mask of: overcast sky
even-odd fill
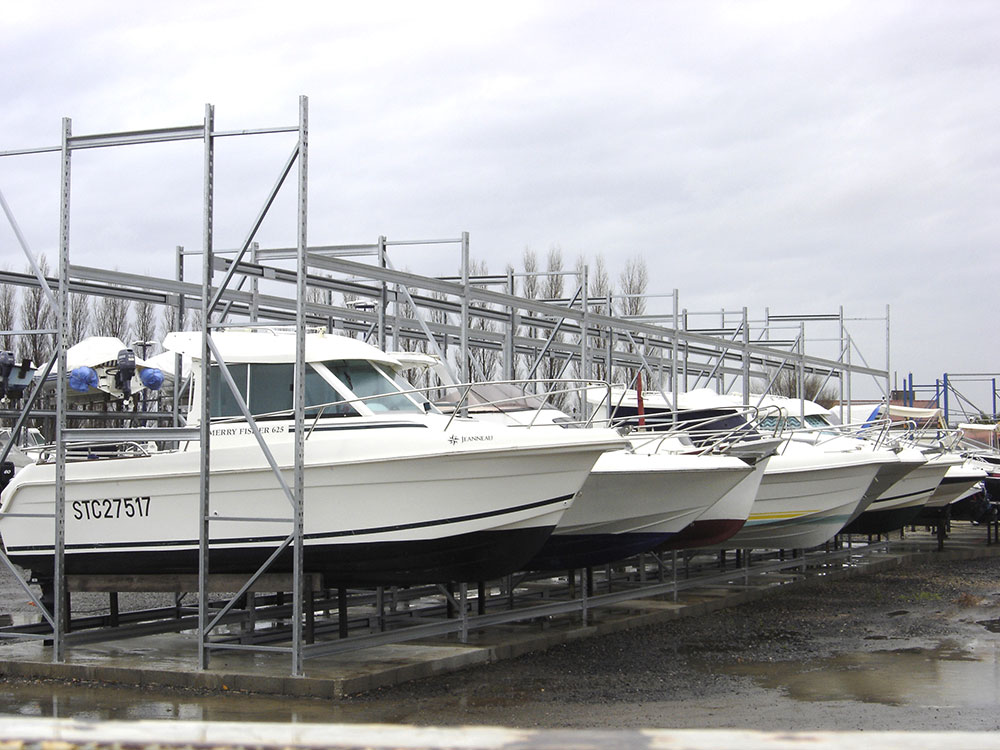
[[[871,366],[885,366],[884,312],[891,308],[891,370],[927,383],[947,372],[998,372],[997,296],[1000,175],[1000,2],[917,0],[910,2],[726,2],[284,3],[245,2],[113,3],[8,3],[0,30],[0,151],[57,144],[64,115],[78,134],[201,123],[207,102],[215,105],[217,128],[238,129],[297,124],[299,94],[310,97],[310,243],[318,244],[452,237],[469,230],[473,255],[498,272],[531,247],[541,258],[558,245],[568,266],[601,254],[614,277],[635,254],[646,258],[652,293],[679,290],[680,307],[699,312],[748,307],[751,315],[839,312],[861,319],[850,326]],[[73,155],[72,262],[170,277],[176,245],[201,247],[201,145],[188,142]],[[219,145],[216,243],[221,247],[239,245],[292,147],[288,135],[230,139]],[[0,185],[33,249],[52,253],[58,242],[58,157],[47,155],[0,159]],[[455,254],[397,254],[395,264],[421,274],[453,272],[459,263]],[[275,244],[292,245],[290,201],[281,201],[262,238]],[[0,216],[0,263],[19,271],[25,263],[12,234]]]

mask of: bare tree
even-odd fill
[[[617,306],[617,313],[624,318],[639,316],[645,314],[645,295],[648,282],[648,274],[645,262],[641,255],[637,255],[629,259],[620,275],[620,293]],[[618,375],[628,382],[632,382],[636,371],[632,368],[625,368]],[[625,351],[637,354],[638,346],[630,341],[625,344]]]
[[[615,293],[602,255],[598,254],[592,267],[589,271],[589,288],[588,295],[594,303],[591,307],[592,311],[599,315],[607,316],[612,314],[611,296]],[[600,355],[594,357],[594,376],[599,380],[610,380],[611,372],[607,358],[607,350],[609,339],[609,333],[603,333],[594,338],[594,348],[600,350]]]
[[[28,287],[22,296],[20,311],[20,327],[25,330],[40,330],[53,329],[55,324],[55,312],[51,307],[42,289],[38,287]],[[19,353],[20,357],[28,356],[37,367],[48,361],[54,347],[54,338],[52,334],[31,334],[27,339]],[[38,265],[42,275],[47,277],[49,270],[48,263],[44,255],[38,257]],[[33,274],[33,270],[29,265],[26,272]]]
[[[620,290],[621,294],[618,311],[622,316],[638,316],[645,313],[645,301],[642,295],[645,295],[648,283],[648,274],[644,259],[637,255],[627,261],[626,265],[620,276]]]
[[[136,303],[134,309],[135,315],[134,330],[136,341],[140,342],[140,350],[138,354],[145,359],[153,353],[153,348],[158,345],[158,327],[156,322],[155,307],[151,302],[143,300]]]
[[[549,300],[556,300],[561,298],[564,293],[563,258],[561,249],[557,244],[550,248],[547,259],[547,272],[543,289],[543,298]]]
[[[791,367],[786,367],[769,373],[770,386],[766,390],[772,395],[798,399],[803,398],[817,403],[825,408],[830,408],[838,402],[838,395],[833,387],[825,384],[827,379],[823,376],[815,373],[806,373],[800,389],[800,380],[797,368]]]
[[[547,300],[560,300],[564,295],[563,261],[561,248],[555,245],[550,248],[547,259],[547,274],[545,278],[543,289],[543,298]],[[556,356],[551,348],[545,361],[539,371],[545,379],[553,380],[564,376],[565,361]],[[563,408],[567,402],[567,393],[558,393],[553,397],[552,402],[557,408]],[[552,337],[554,344],[563,341],[563,335],[558,333]]]
[[[539,286],[538,281],[538,267],[536,254],[530,247],[526,247],[522,256],[522,266],[524,274],[521,283],[521,296],[527,299],[537,299]]]
[[[360,298],[357,294],[350,292],[343,292],[342,294],[343,304],[345,308],[351,309]],[[357,338],[357,334],[353,331],[345,328],[343,332],[346,336],[353,338]]]
[[[109,296],[98,298],[94,311],[94,330],[96,335],[116,337],[126,343],[132,338],[132,332],[133,328],[130,319],[132,304],[131,300]]]
[[[520,296],[525,299],[532,300],[539,299],[539,282],[537,257],[535,253],[530,247],[525,247],[522,256],[522,264],[523,274],[520,285]],[[533,358],[529,355],[521,355],[516,357],[515,376],[519,377],[526,374],[533,363]],[[537,336],[538,329],[529,325],[524,329],[524,333],[528,338],[533,339]]]
[[[91,315],[90,298],[82,294],[70,294],[69,329],[70,343],[74,344],[79,342],[90,334],[91,324]]]
[[[499,351],[490,347],[480,346],[470,353],[472,365],[473,379],[477,379],[477,375],[487,381],[495,379],[500,357]],[[471,331],[493,332],[497,330],[494,322],[480,315],[473,317],[470,323]],[[477,261],[473,260],[470,265],[470,276],[487,276],[489,272],[487,263],[483,260]],[[489,304],[483,307],[490,308]]]
[[[178,308],[172,305],[166,305],[162,307],[161,322],[161,328],[164,332],[164,334],[175,331],[181,331],[185,329],[184,323],[180,319]]]
[[[16,329],[17,323],[17,289],[12,285],[3,283],[0,287],[0,331],[12,331]],[[0,349],[7,351],[13,351],[14,345],[14,337],[9,333],[0,334]]]

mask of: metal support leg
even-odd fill
[[[380,586],[376,590],[376,619],[377,627],[379,632],[384,632],[386,628],[384,587]]]
[[[303,592],[303,597],[305,608],[305,628],[303,636],[306,644],[313,644],[315,641],[315,617],[314,594],[310,576],[304,576],[305,586]]]
[[[347,596],[347,590],[343,587],[338,587],[338,625],[339,637],[343,639],[348,637],[348,619]]]
[[[464,644],[468,642],[469,621],[468,602],[468,583],[462,582],[459,588],[459,599],[461,614],[460,613],[461,623],[459,636],[460,642]]]
[[[678,600],[678,587],[677,564],[677,551],[672,549],[672,562],[671,566],[672,570],[672,584],[673,582],[672,600],[676,603]]]

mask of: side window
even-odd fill
[[[229,365],[229,369],[245,401],[249,395],[248,405],[252,415],[259,415],[280,413],[281,418],[286,418],[293,407],[294,364],[289,363],[254,364],[248,368],[247,364]],[[341,401],[345,398],[311,366],[306,369],[305,387],[306,415],[315,416],[320,410],[308,407]],[[233,417],[242,415],[231,391],[222,379],[220,369],[216,366],[211,369],[211,417]],[[340,404],[323,410],[323,416],[357,416],[358,412],[349,404]]]
[[[212,366],[210,370],[210,398],[211,406],[210,413],[212,417],[229,417],[243,415],[231,390],[222,377],[219,366]],[[238,387],[241,396],[246,400],[247,388],[247,365],[243,364],[228,365],[229,371]]]
[[[251,369],[250,376],[250,412],[255,415],[287,411],[293,408],[293,379],[294,365],[290,363],[278,364],[254,364]]]

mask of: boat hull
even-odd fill
[[[949,466],[928,461],[914,469],[875,498],[868,508],[844,527],[844,533],[870,535],[885,534],[903,527],[918,517],[946,473]]]
[[[651,550],[669,540],[688,526],[753,473],[753,468],[739,459],[723,456],[652,454],[618,452],[606,454],[599,459],[572,506],[564,515],[556,529],[527,567],[533,570],[561,570],[605,564]]]
[[[804,549],[821,545],[835,536],[864,500],[864,494],[883,462],[858,453],[841,455],[816,451],[815,455],[783,454],[771,458],[747,521],[741,530],[724,542],[709,548],[741,549]]]
[[[743,528],[751,512],[769,460],[767,458],[757,462],[752,472],[697,519],[663,545],[662,550],[692,549],[720,544],[732,537]]]
[[[599,454],[621,443],[599,435],[567,435],[561,444],[550,438],[520,434],[517,445],[501,445],[504,436],[497,433],[494,441],[462,439],[487,435],[482,428],[459,425],[452,435],[425,429],[364,430],[353,434],[319,434],[307,442],[303,486],[303,542],[306,571],[325,574],[328,585],[381,585],[486,579],[519,569],[539,548],[571,504]],[[66,573],[189,572],[198,571],[200,524],[200,453],[196,449],[134,458],[67,464],[65,562]],[[222,442],[212,447],[209,483],[209,571],[214,572],[252,572],[287,541],[292,530],[290,500],[261,459],[257,446]],[[53,574],[53,519],[9,516],[0,519],[0,531],[9,557],[41,578]],[[18,473],[4,494],[4,511],[23,513],[53,513],[54,466],[37,464]],[[292,487],[292,445],[279,440],[270,446],[287,484]],[[284,550],[269,570],[291,569],[290,550]]]

